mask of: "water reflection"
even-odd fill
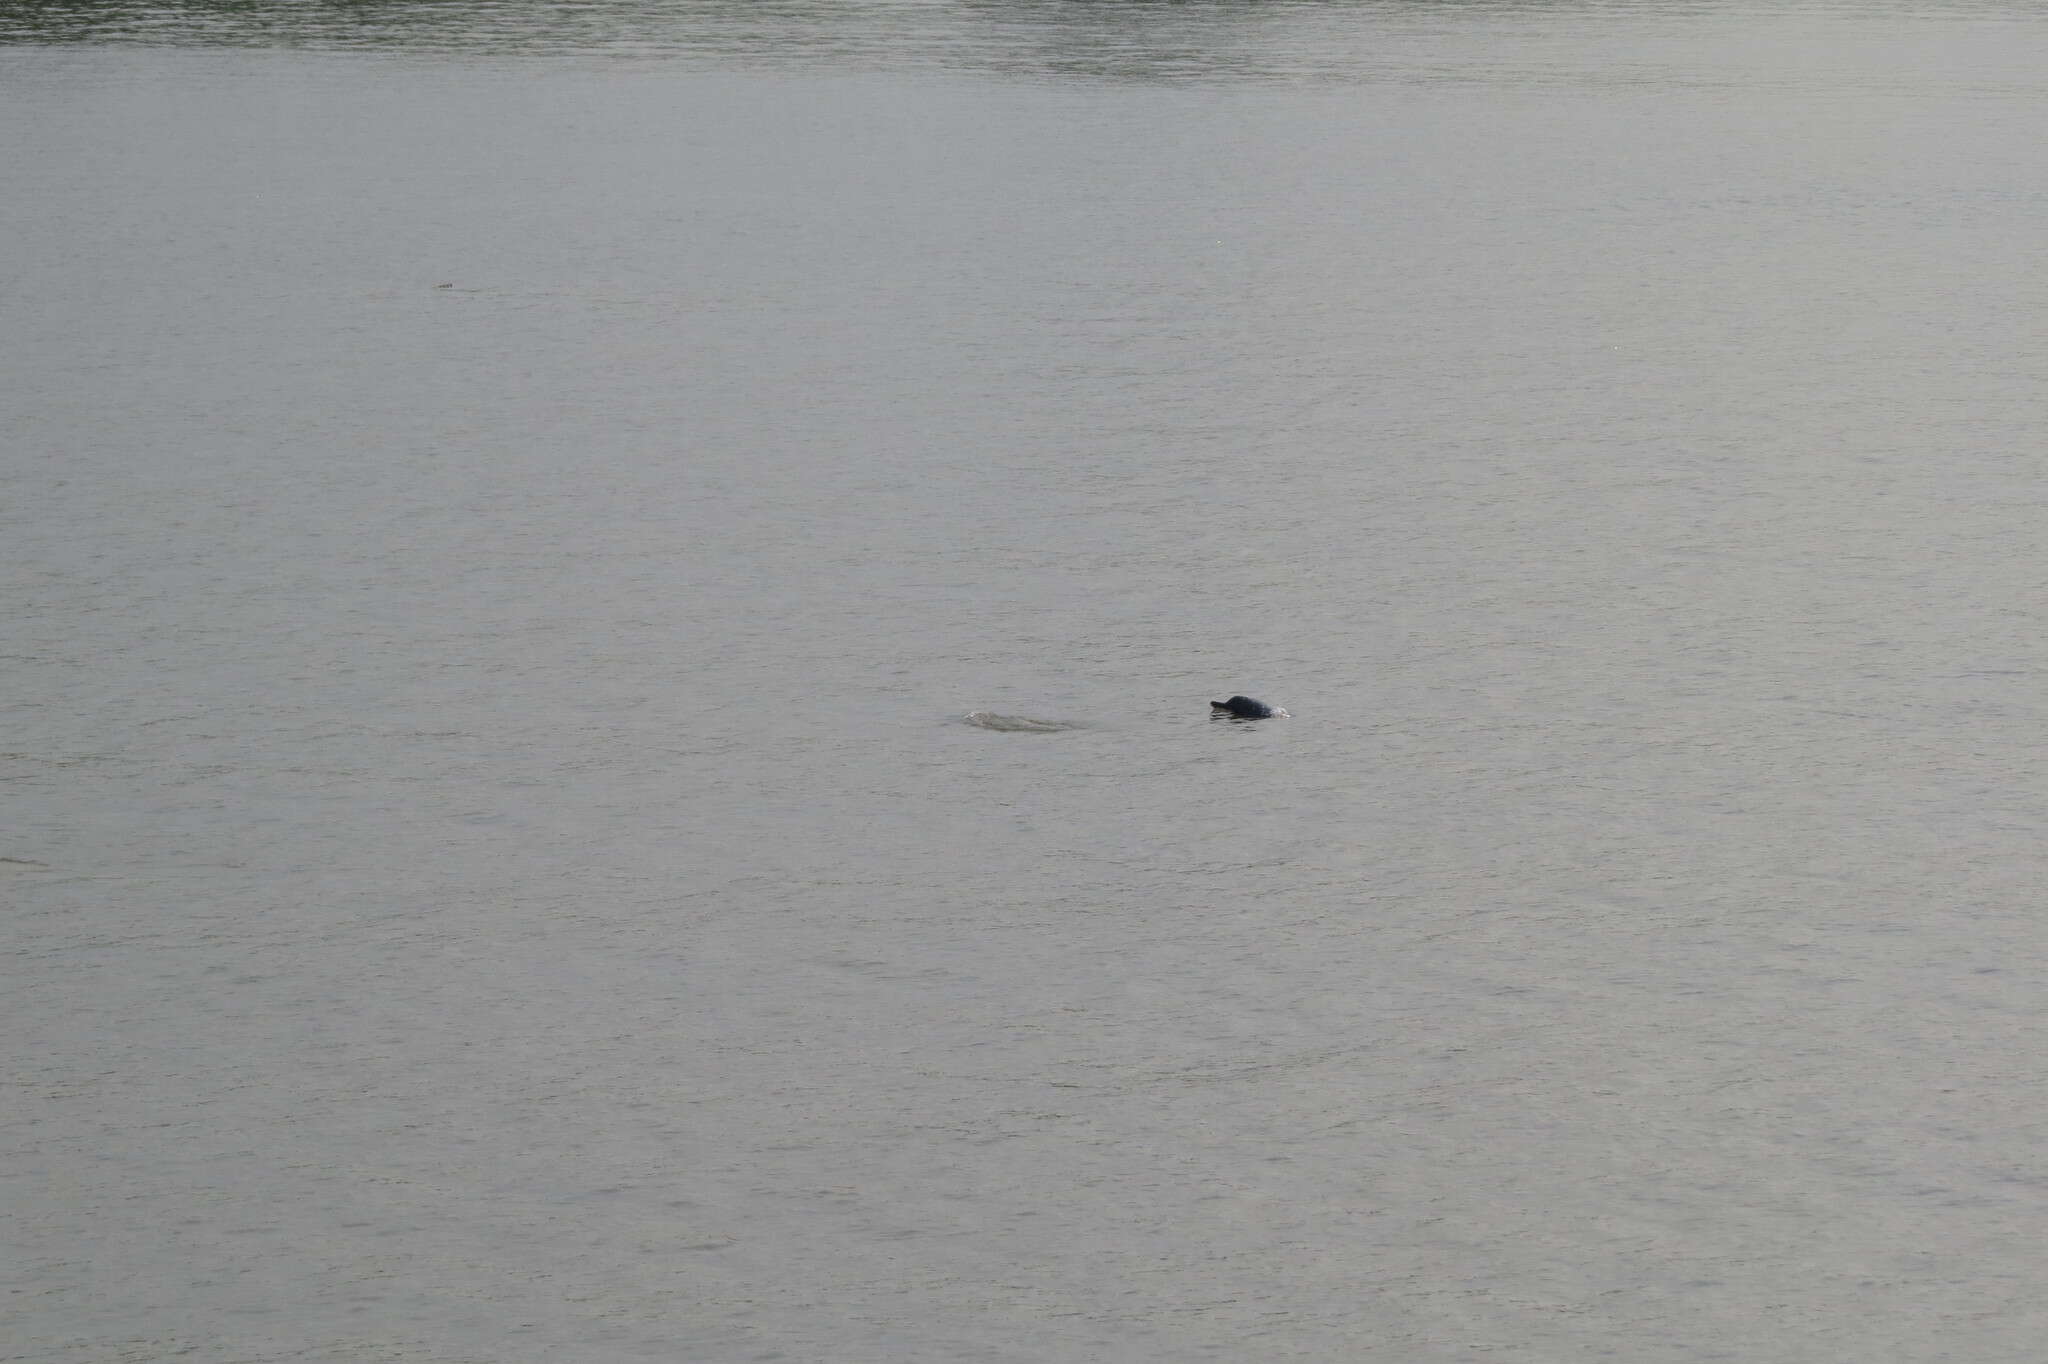
[[[141,43],[168,45],[328,48],[396,47],[489,52],[632,51],[650,49],[756,50],[763,55],[802,56],[801,49],[846,35],[849,44],[872,43],[900,27],[901,14],[930,7],[903,3],[846,3],[842,0],[675,0],[665,3],[623,0],[522,4],[493,0],[324,0],[313,3],[279,3],[275,0],[190,0],[174,5],[95,0],[0,0],[0,43]]]
[[[173,4],[128,0],[0,0],[0,45],[89,43],[326,49],[415,49],[441,53],[646,55],[730,64],[1011,70],[1112,79],[1167,80],[1214,77],[1302,79],[1351,63],[1342,53],[1321,51],[1323,41],[1375,30],[1496,22],[1507,12],[1543,16],[1681,15],[1707,8],[1700,0],[583,0],[536,3],[484,0],[188,0]],[[1803,7],[1840,12],[1839,0],[1808,0]],[[1928,9],[1995,9],[1954,0]],[[1881,0],[1866,0],[1870,9],[1896,8]]]
[[[1173,80],[1214,76],[1221,72],[1273,75],[1307,55],[1299,44],[1273,42],[1278,30],[1300,26],[1314,11],[1359,10],[1357,5],[1262,3],[1258,0],[1127,0],[1123,3],[1091,4],[1084,0],[962,0],[957,12],[986,38],[987,65],[995,68],[1103,79]],[[1280,52],[1292,49],[1292,59],[1277,59]]]

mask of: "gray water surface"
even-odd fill
[[[0,4],[0,777],[6,1067],[2,1358],[38,1361],[1386,1361],[2036,1361],[2047,1333],[2048,1119],[2043,412],[2048,16],[2017,4],[1283,3],[266,3]],[[1212,722],[1207,702],[1242,691],[1294,718]]]

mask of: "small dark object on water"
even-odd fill
[[[1235,718],[1257,718],[1288,717],[1287,710],[1270,706],[1263,702],[1243,695],[1234,695],[1226,701],[1211,701],[1212,712],[1225,712]]]

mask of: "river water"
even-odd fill
[[[1034,0],[193,3],[0,3],[0,592],[6,1322],[0,1358],[44,1362],[1187,1361],[2033,1361],[2048,1333],[2048,818],[2043,437],[2048,13],[2021,4]],[[1293,718],[1212,721],[1207,703],[1241,691]]]

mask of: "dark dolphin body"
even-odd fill
[[[1285,717],[1288,713],[1283,709],[1272,707],[1256,699],[1241,695],[1234,695],[1226,701],[1211,701],[1212,712],[1224,712],[1235,718],[1268,718],[1278,716]]]

